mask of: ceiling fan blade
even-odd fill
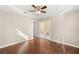
[[[36,6],[34,5],[31,6],[36,9]]]
[[[46,13],[46,11],[41,11],[42,13]]]
[[[35,10],[29,10],[29,12],[35,12]]]
[[[44,6],[40,9],[46,9],[47,7],[48,6]]]

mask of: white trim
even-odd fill
[[[65,6],[64,8],[60,8],[57,12],[56,15],[61,15],[65,13],[73,11],[73,9],[77,9],[76,10],[78,9],[74,7],[77,7],[72,5],[70,6]]]
[[[25,16],[27,16],[30,17],[24,13],[20,10],[14,6],[13,5],[9,5],[11,6],[7,6],[9,7],[19,14]]]
[[[50,37],[50,39],[42,38],[38,36],[34,36],[42,39],[44,39],[48,40],[59,43],[63,44],[74,47],[79,48],[79,46],[71,44],[65,43],[66,42],[61,42],[56,40],[50,40],[51,39]]]
[[[3,48],[14,45],[18,44],[22,42],[23,42],[27,41],[25,40],[22,41],[10,43],[6,45],[2,46],[0,46],[0,49]],[[74,45],[62,42],[54,40],[50,40],[51,41],[63,44],[74,47],[79,48],[79,46]],[[48,40],[50,39],[46,39]],[[32,38],[33,40],[33,37]],[[30,40],[31,40],[31,39],[30,38]]]
[[[17,42],[13,42],[3,46],[0,46],[0,50],[2,48],[6,48],[6,47],[18,44],[23,42],[28,41],[28,40],[24,39],[26,40],[19,41]],[[30,39],[29,40],[30,40],[34,39],[34,37],[30,37]]]
[[[54,40],[51,40],[51,41],[63,44],[74,47],[79,48],[79,46],[73,45],[74,44],[69,44],[67,43]],[[47,40],[49,40],[48,38]]]
[[[0,46],[0,49],[3,48],[14,45],[18,44],[22,42],[23,42],[27,41],[25,40],[22,41],[10,43],[6,45],[2,46]]]
[[[54,40],[47,39],[45,38],[41,38],[44,39],[49,40],[54,42],[67,45],[72,47],[79,48],[79,46],[71,44],[70,44],[63,42],[58,41]],[[39,38],[39,37],[38,36],[38,38]]]
[[[29,36],[29,40],[35,39],[34,38],[34,36],[30,37]]]
[[[67,45],[72,47],[79,48],[79,46],[71,44],[65,43],[66,42],[55,41],[57,40],[52,40],[44,38],[38,37],[39,38],[52,41],[58,43]],[[36,35],[36,37],[37,37],[37,36]]]

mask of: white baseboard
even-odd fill
[[[32,36],[27,39],[30,40],[34,39],[34,36]]]
[[[75,45],[62,42],[54,40],[50,40],[51,41],[63,44],[70,46],[77,48],[79,48],[79,46]],[[46,39],[48,40],[50,39]]]
[[[59,43],[64,44],[70,46],[77,48],[79,48],[79,46],[71,44],[65,43],[66,42],[61,42],[56,40],[52,40],[44,38],[42,38],[48,40]],[[39,38],[39,37],[38,36],[38,38]]]
[[[0,45],[0,49],[3,48],[14,45],[18,44],[22,42],[25,42],[27,40],[22,40],[24,41],[20,41],[11,43],[1,46]]]

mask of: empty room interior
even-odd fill
[[[0,5],[0,54],[79,54],[79,5]]]

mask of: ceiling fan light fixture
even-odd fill
[[[36,11],[35,14],[40,15],[42,13],[40,11]]]
[[[31,6],[35,9],[29,11],[29,12],[33,12],[37,15],[41,15],[42,13],[46,13],[45,9],[48,7],[45,5],[33,5]]]

